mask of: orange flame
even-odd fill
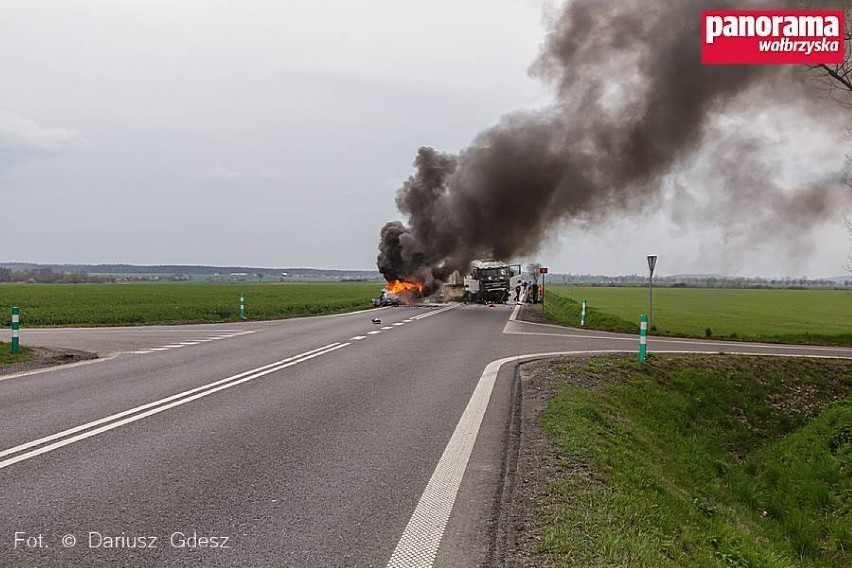
[[[399,295],[406,294],[411,294],[422,297],[424,288],[423,283],[419,282],[412,282],[401,280],[388,281],[386,285],[386,290],[391,293]]]

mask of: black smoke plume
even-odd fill
[[[714,199],[733,215],[757,208],[762,214],[755,230],[800,230],[825,216],[838,192],[827,189],[825,179],[785,193],[775,185],[772,170],[762,161],[760,132],[719,133],[710,128],[714,118],[732,109],[741,112],[764,109],[769,102],[794,105],[814,120],[821,120],[827,107],[789,66],[757,65],[701,65],[701,10],[779,8],[779,2],[689,2],[658,0],[573,0],[553,20],[540,55],[530,72],[555,86],[556,104],[541,111],[510,114],[481,134],[458,157],[421,146],[414,163],[417,172],[398,190],[396,204],[409,222],[390,221],[382,228],[377,265],[387,280],[413,278],[423,281],[431,292],[455,270],[466,271],[473,258],[509,259],[534,254],[548,231],[566,222],[578,226],[636,212],[659,197],[666,178],[698,157],[715,164],[722,173],[713,187]],[[679,216],[703,214],[679,207]],[[729,215],[718,222],[732,222]]]

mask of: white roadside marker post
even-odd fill
[[[647,340],[648,318],[646,314],[642,314],[640,324],[640,335],[639,356],[638,358],[641,363],[645,364],[647,361]]]
[[[582,300],[581,315],[581,320],[580,324],[581,326],[585,326],[586,316],[586,310],[587,300],[583,299],[585,300]]]
[[[18,354],[20,349],[19,344],[20,311],[20,307],[12,307],[12,319],[11,323],[12,327],[12,331],[11,354]]]

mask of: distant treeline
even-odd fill
[[[0,267],[21,271],[34,271],[49,267],[57,273],[79,273],[127,275],[134,274],[145,275],[149,274],[158,275],[169,274],[196,275],[262,274],[266,276],[311,277],[323,278],[376,280],[381,277],[378,271],[310,268],[269,268],[230,266],[182,265],[148,265],[144,266],[127,264],[44,264],[13,262],[0,262]]]
[[[793,278],[729,277],[714,275],[677,275],[677,276],[654,277],[654,286],[680,288],[839,288],[852,287],[852,276],[825,279]],[[547,281],[552,284],[573,284],[586,286],[621,287],[648,286],[648,276],[638,275],[610,276],[602,275],[591,275],[555,274],[548,276]]]
[[[85,283],[107,283],[114,282],[115,278],[106,276],[91,276],[83,272],[56,272],[52,268],[46,267],[33,270],[14,270],[6,268],[0,268],[0,283]]]

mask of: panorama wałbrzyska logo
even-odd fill
[[[844,12],[840,10],[828,10],[824,11],[808,10],[791,11],[787,10],[735,10],[731,11],[702,11],[702,63],[709,64],[837,64],[844,62]]]

